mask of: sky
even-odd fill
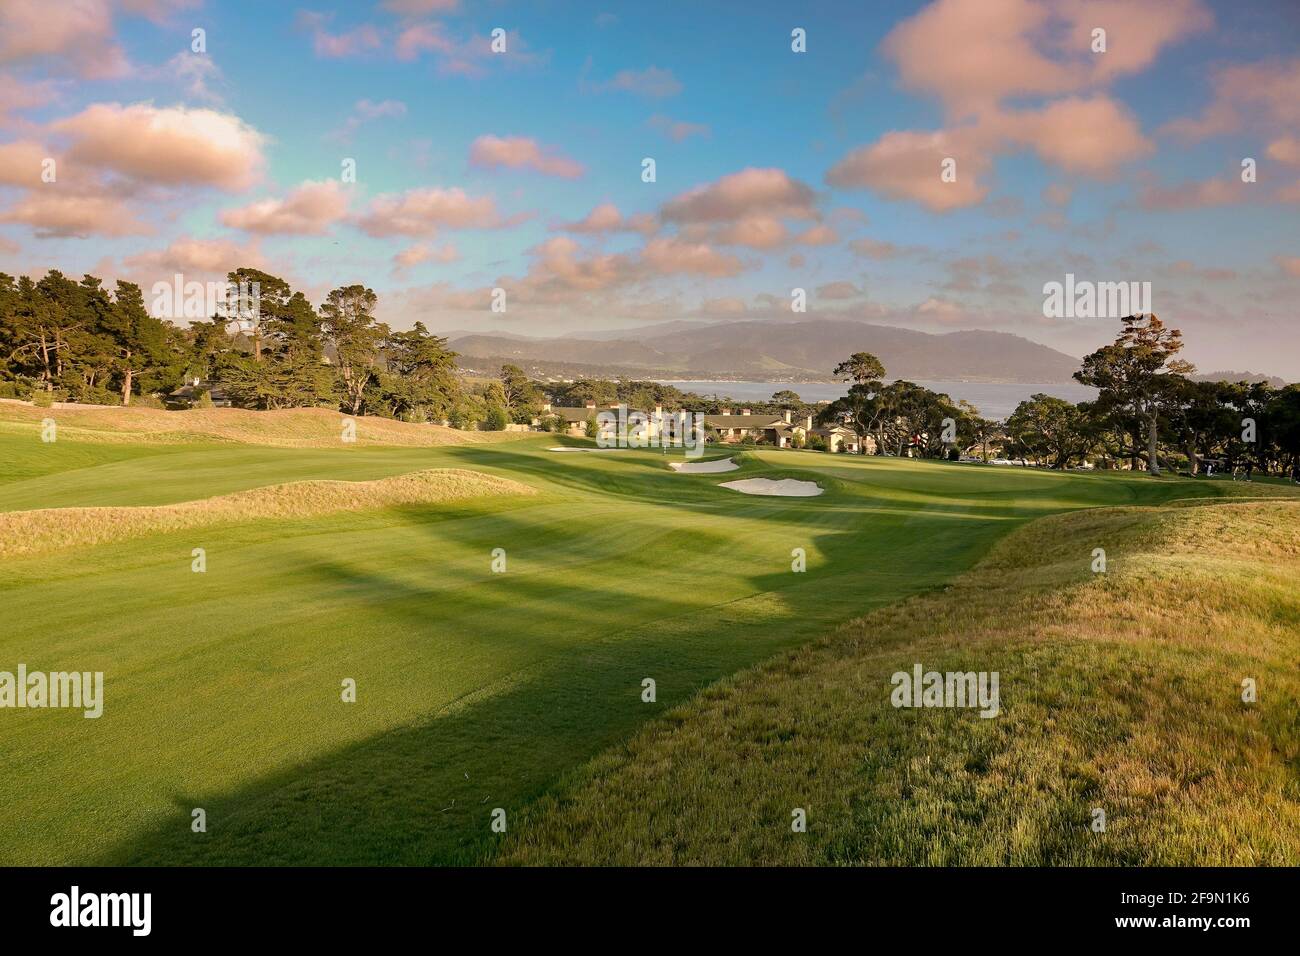
[[[1011,332],[1079,356],[1113,338],[1118,318],[1045,317],[1046,282],[1151,282],[1151,310],[1185,333],[1186,355],[1204,371],[1249,370],[1300,380],[1300,9],[1297,0],[875,0],[869,3],[597,3],[509,0],[353,0],[345,3],[224,0],[4,0],[0,5],[0,272],[38,276],[50,269],[140,283],[213,280],[242,265],[280,275],[318,304],[332,287],[361,282],[379,294],[379,317],[393,326],[546,336],[600,332],[678,320],[849,318],[934,332],[977,329]]]

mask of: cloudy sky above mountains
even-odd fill
[[[1300,379],[1300,7],[1292,0],[937,0],[933,2],[656,4],[450,0],[267,4],[264,0],[5,0],[0,5],[0,272],[40,275],[48,268],[131,280],[216,279],[239,264],[267,268],[320,300],[330,287],[360,281],[380,293],[381,317],[395,325],[533,334],[577,333],[679,318],[791,318],[791,289],[807,289],[809,316],[851,317],[933,331],[980,328],[1014,332],[1078,355],[1112,336],[1113,321],[1043,318],[1043,283],[1077,279],[1151,281],[1155,312],[1185,331],[1190,357],[1205,369],[1246,368]],[[506,289],[506,313],[491,312],[492,288]],[[1257,182],[1241,181],[1244,158],[1256,161]],[[806,30],[806,52],[791,51],[793,29]],[[1094,29],[1106,30],[1106,52],[1092,52]],[[956,159],[956,181],[944,182],[940,164]],[[655,160],[656,181],[643,182],[643,159]],[[492,52],[493,30],[504,30],[505,53]],[[192,52],[194,30],[202,29],[206,52]],[[355,162],[356,182],[341,181],[346,161]]]

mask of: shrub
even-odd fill
[[[494,431],[503,431],[509,422],[509,418],[505,409],[498,405],[491,405],[488,410],[483,423],[484,430]]]

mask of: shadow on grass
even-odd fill
[[[126,839],[93,862],[99,865],[267,865],[470,864],[490,859],[498,838],[490,830],[491,811],[499,807],[513,820],[528,803],[564,782],[564,775],[718,679],[823,633],[836,623],[941,582],[968,566],[1012,523],[935,513],[874,517],[889,553],[869,552],[853,524],[800,532],[811,548],[829,558],[826,573],[792,575],[786,569],[748,578],[758,593],[707,609],[668,592],[655,605],[654,619],[591,643],[539,642],[524,634],[485,633],[448,635],[457,640],[514,646],[538,642],[538,660],[409,726],[399,727],[230,792],[174,795],[174,811],[154,829]],[[601,606],[620,599],[617,587],[602,587],[600,577],[529,575],[485,581],[485,605],[532,604],[555,616],[569,605],[577,629],[599,624]],[[420,624],[439,595],[436,584],[422,587],[334,562],[315,569],[335,588],[371,595],[399,618]],[[206,810],[208,833],[194,834],[190,828],[192,807]],[[727,536],[700,533],[704,549],[728,547]],[[656,702],[642,702],[642,679],[656,680]]]

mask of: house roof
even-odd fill
[[[841,425],[835,425],[830,427],[821,427],[812,429],[812,434],[824,437],[834,434],[851,436],[856,438],[857,436],[853,430]]]
[[[553,406],[547,414],[556,416],[567,422],[584,422],[591,418],[594,418],[598,410],[594,408]]]

